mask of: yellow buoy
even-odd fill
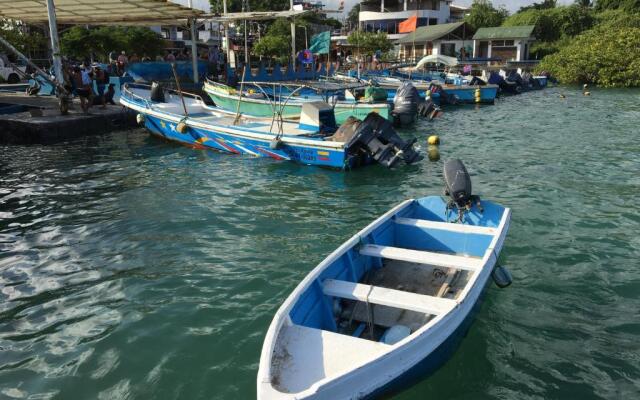
[[[429,146],[428,149],[427,153],[428,155],[428,159],[433,162],[435,162],[439,160],[440,158],[440,154],[437,146]]]
[[[428,137],[428,144],[431,145],[436,146],[440,144],[440,140],[438,135],[432,135]]]
[[[431,97],[431,90],[426,90],[425,95],[427,99]]]
[[[475,101],[476,103],[480,103],[481,101],[481,92],[480,88],[477,88],[475,91]]]
[[[183,121],[182,121],[178,123],[176,127],[176,131],[182,134],[184,134],[187,132],[188,128],[187,124]]]

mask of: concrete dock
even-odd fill
[[[98,135],[125,128],[135,126],[135,114],[126,111],[120,104],[114,105],[108,105],[104,110],[97,106],[93,106],[87,115],[83,113],[78,98],[72,101],[68,115],[60,115],[57,98],[50,96],[41,96],[35,97],[20,93],[9,93],[0,93],[0,103],[25,106],[26,111],[16,113],[0,114],[0,144],[41,144],[54,143],[88,135]]]

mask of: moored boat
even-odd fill
[[[229,112],[209,106],[198,96],[144,85],[129,84],[124,86],[120,102],[126,107],[138,113],[138,119],[152,134],[196,148],[219,150],[224,152],[293,161],[308,165],[315,165],[346,169],[377,162],[390,168],[400,162],[413,163],[421,158],[413,146],[415,140],[405,141],[400,138],[386,120],[375,113],[368,114],[362,121],[357,120],[347,129],[337,129],[331,106],[321,102],[311,102],[304,105],[299,122],[278,118],[257,118]]]
[[[471,195],[468,175],[460,160],[445,163],[445,177],[451,200],[435,196],[407,200],[396,206],[349,239],[311,271],[284,302],[274,317],[264,340],[257,379],[257,399],[361,399],[396,393],[436,370],[450,357],[468,330],[479,305],[505,239],[510,219],[510,209]],[[509,276],[503,273],[501,283],[508,284]]]
[[[283,117],[288,118],[299,118],[304,103],[319,100],[326,97],[331,97],[337,124],[341,124],[352,116],[363,120],[370,112],[375,112],[386,119],[392,119],[390,112],[390,105],[385,102],[374,103],[345,98],[339,99],[338,89],[332,89],[329,95],[322,97],[314,94],[310,95],[303,93],[288,98],[283,108]],[[207,80],[204,85],[204,90],[217,107],[230,111],[237,111],[239,102],[239,111],[246,115],[269,117],[273,115],[274,111],[272,98],[274,93],[263,93],[258,90],[243,90],[241,96],[239,90],[213,81]],[[277,85],[287,85],[283,82],[267,82],[264,86]],[[300,82],[299,85],[307,87],[315,85],[311,82]],[[260,82],[248,82],[248,85],[257,86]],[[316,88],[323,83],[315,83]]]

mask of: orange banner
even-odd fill
[[[415,31],[417,26],[417,16],[413,16],[399,24],[399,33],[407,33]]]

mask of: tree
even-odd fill
[[[626,11],[635,12],[640,11],[640,0],[596,0],[595,7],[596,11],[601,11],[615,9],[621,9]]]
[[[608,24],[604,23],[578,36],[568,45],[562,48],[556,53],[544,58],[537,68],[538,71],[548,71],[564,83],[592,83],[607,87],[621,87],[640,86],[640,56],[638,52],[640,45],[640,27],[631,27],[618,24]]]
[[[524,6],[519,9],[518,13],[533,9],[534,10],[538,10],[551,9],[555,8],[557,4],[557,0],[544,0],[540,3],[534,3],[528,6]]]
[[[60,44],[63,54],[79,59],[87,59],[94,55],[97,59],[106,60],[110,51],[125,51],[129,54],[136,53],[140,55],[145,54],[151,56],[159,54],[162,50],[163,46],[163,42],[159,35],[150,29],[141,27],[130,27],[106,26],[86,29],[85,27],[75,26],[70,29],[61,36]]]
[[[474,31],[482,27],[493,27],[501,25],[508,15],[508,11],[502,6],[498,8],[494,7],[490,0],[474,0],[471,6],[469,14],[464,19]]]
[[[549,9],[531,9],[511,15],[503,22],[503,26],[535,25],[534,35],[539,42],[553,42],[559,40],[565,36],[572,37],[592,27],[594,19],[589,9],[575,5],[560,7]]]
[[[290,22],[284,18],[278,18],[268,27],[266,33],[253,47],[253,52],[258,55],[276,58],[279,62],[285,62],[287,57],[291,52],[291,39]],[[298,39],[300,35],[296,35]],[[304,37],[301,38],[304,42]]]
[[[24,54],[29,55],[33,53],[47,48],[47,41],[44,35],[33,27],[14,20],[4,19],[0,19],[0,35],[20,51]]]
[[[359,1],[358,3],[353,6],[349,12],[347,16],[346,20],[352,29],[354,28],[352,27],[357,27],[359,23],[360,3]]]
[[[391,50],[393,46],[386,33],[381,32],[377,33],[358,31],[354,31],[348,36],[347,41],[350,45],[356,46],[360,53],[367,55],[372,55],[378,51],[385,53]]]

